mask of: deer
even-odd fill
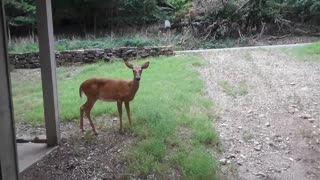
[[[129,103],[133,100],[139,88],[142,72],[145,68],[146,70],[149,66],[149,62],[145,62],[142,66],[137,66],[133,65],[126,61],[124,61],[125,65],[133,71],[133,80],[129,80],[109,78],[90,78],[84,81],[80,86],[79,90],[80,98],[82,98],[82,92],[86,95],[87,99],[85,103],[80,107],[80,128],[83,133],[84,131],[83,124],[84,112],[87,117],[93,131],[95,135],[98,135],[94,125],[91,118],[90,112],[97,100],[109,102],[117,102],[117,106],[118,114],[120,122],[120,132],[123,132],[122,115],[122,106],[124,102],[130,126],[132,127],[131,117],[130,112],[130,107]]]

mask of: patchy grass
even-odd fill
[[[166,174],[170,171],[177,170],[187,179],[217,179],[217,165],[213,155],[208,152],[208,149],[215,148],[218,143],[218,137],[214,129],[213,121],[215,120],[215,116],[212,112],[213,104],[207,98],[203,96],[203,84],[196,69],[195,68],[204,64],[200,58],[194,57],[178,56],[180,57],[161,57],[152,59],[148,59],[150,66],[143,73],[140,88],[134,100],[131,104],[131,109],[134,126],[133,131],[140,141],[130,149],[125,159],[128,163],[128,170],[135,174],[145,176],[151,173],[160,174]],[[94,76],[132,79],[132,71],[121,62],[107,63],[101,62],[95,64],[79,66],[80,67],[62,67],[57,69],[58,81],[58,92],[59,98],[60,116],[63,121],[70,121],[74,119],[78,122],[79,116],[79,107],[85,102],[85,98],[79,98],[79,86],[86,79]],[[41,90],[40,77],[36,73],[29,81],[23,80],[13,79],[13,95],[16,117],[18,120],[31,123],[43,123],[43,118],[42,95]],[[117,117],[116,104],[98,101],[92,111],[92,115],[97,116],[106,113]],[[141,64],[147,60],[142,61],[134,61],[135,64]],[[127,125],[127,118],[124,112],[124,121]]]
[[[176,161],[178,165],[182,170],[183,175],[189,179],[214,179],[211,177],[216,177],[216,174],[211,170],[217,168],[216,166],[217,164],[210,154],[204,151],[206,150],[203,149],[196,149],[189,151],[185,151],[179,152],[177,156]]]
[[[320,61],[320,42],[315,42],[317,43],[314,43],[300,47],[288,48],[283,48],[281,51],[294,57],[300,60],[307,61]]]
[[[204,49],[215,48],[225,48],[229,47],[240,46],[247,43],[245,41],[233,39],[215,40],[204,40],[196,38],[189,34],[185,35],[177,34],[173,34],[169,37],[163,33],[159,33],[157,34],[141,34],[113,37],[112,38],[108,36],[104,37],[94,38],[85,38],[75,37],[66,39],[66,38],[56,38],[55,45],[55,50],[60,51],[80,49],[101,49],[112,48],[138,46],[159,46],[174,45],[176,50]],[[14,53],[18,53],[39,52],[37,39],[30,37],[26,37],[24,38],[18,38],[13,40],[10,44],[9,49],[9,53],[16,54]]]
[[[242,135],[242,139],[246,142],[248,142],[253,139],[254,139],[254,134],[252,132],[248,131],[244,131]]]
[[[240,96],[244,96],[248,94],[248,89],[249,89],[247,84],[246,81],[243,81],[239,82],[237,86],[235,86],[231,85],[228,81],[220,81],[219,84],[222,88],[222,89],[226,94],[235,98],[235,97]]]
[[[110,38],[112,37],[90,38],[77,38],[75,37],[71,39],[57,39],[55,43],[55,50],[60,51],[80,49],[103,49],[110,48],[138,46],[152,46],[165,45],[168,43],[164,35],[161,34],[150,37],[141,35],[136,35]],[[38,46],[38,42],[32,38],[27,37],[25,38],[20,38],[13,41],[9,47],[9,53],[18,53],[37,52],[39,51]],[[173,36],[173,41],[175,38]]]

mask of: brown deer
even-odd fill
[[[125,61],[125,65],[129,68],[133,70],[133,75],[134,77],[132,81],[119,79],[103,78],[91,78],[87,80],[82,83],[79,89],[80,97],[81,97],[83,92],[87,96],[87,101],[81,106],[80,111],[80,128],[84,133],[83,124],[83,115],[85,112],[92,128],[93,132],[97,135],[95,128],[90,115],[91,110],[97,100],[112,102],[117,102],[118,113],[120,121],[120,131],[124,130],[123,129],[122,120],[122,106],[123,102],[124,102],[129,122],[130,126],[132,126],[132,122],[131,122],[129,102],[134,99],[135,95],[139,88],[139,83],[141,78],[142,70],[148,68],[149,62],[144,63],[142,66],[135,66]]]

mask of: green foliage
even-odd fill
[[[173,7],[176,12],[183,11],[185,11],[192,7],[192,1],[190,0],[168,0],[168,3]]]
[[[294,57],[300,60],[307,61],[319,61],[320,59],[320,42],[314,42],[316,43],[311,43],[311,44],[300,47],[288,48],[282,48],[281,51]]]
[[[206,144],[217,143],[218,137],[218,135],[212,129],[213,124],[212,119],[210,119],[207,117],[205,117],[205,119],[201,121],[197,121],[193,123],[193,131],[194,141],[195,139],[197,143]]]
[[[284,2],[292,11],[290,12],[294,15],[298,15],[303,17],[304,16],[315,16],[320,14],[320,1],[316,0],[285,0]]]
[[[313,43],[309,45],[304,46],[302,49],[303,53],[313,55],[320,55],[320,42],[316,42],[318,43]]]
[[[151,37],[139,35],[135,35],[133,36],[126,36],[113,38],[105,37],[107,38],[84,39],[77,38],[69,39],[60,39],[55,42],[55,49],[58,51],[72,50],[79,49],[104,49],[109,48],[126,47],[135,46],[133,47],[142,46],[152,46],[165,45],[165,39],[161,36],[157,36]],[[9,53],[17,53],[38,52],[38,43],[31,38],[21,38],[14,41],[10,44],[9,49]]]
[[[217,180],[217,168],[216,163],[212,157],[209,153],[205,152],[205,149],[201,148],[190,151],[178,152],[176,159],[177,163],[181,169],[186,179],[197,180],[195,179],[212,180]]]
[[[132,151],[132,153],[129,153],[128,158],[129,164],[130,162],[130,167],[131,171],[137,174],[139,174],[144,175],[144,176],[153,171],[153,172],[159,170],[159,165],[163,159],[166,153],[166,146],[162,140],[160,139],[154,138],[150,138],[152,139],[147,139],[137,144]]]
[[[248,94],[248,90],[249,88],[246,82],[244,81],[239,82],[237,86],[231,84],[227,81],[220,81],[219,84],[222,88],[222,89],[226,94],[235,98],[235,97],[239,96],[243,96]]]
[[[10,26],[34,26],[36,21],[35,16],[36,12],[35,1],[31,0],[22,0],[20,1],[14,0],[10,1],[7,1],[5,5],[7,18],[8,24]]]

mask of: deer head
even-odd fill
[[[149,62],[144,63],[142,66],[135,66],[126,61],[125,62],[126,66],[131,69],[133,70],[134,80],[139,81],[140,81],[143,69],[147,69],[149,65]]]

